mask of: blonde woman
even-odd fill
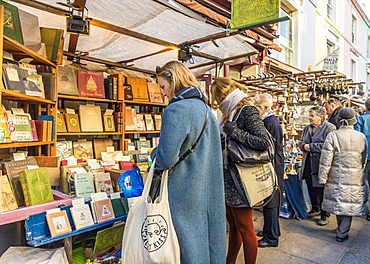
[[[219,109],[222,113],[222,118],[220,124],[220,132],[223,138],[229,137],[240,142],[250,148],[260,150],[268,150],[268,133],[259,115],[258,109],[254,106],[252,101],[245,92],[247,91],[245,87],[228,78],[220,77],[215,80],[211,86],[212,108]],[[226,211],[226,217],[229,224],[229,243],[226,261],[228,263],[235,263],[239,251],[242,244],[244,252],[244,260],[246,264],[252,264],[256,262],[257,252],[258,246],[252,218],[253,210],[252,205],[248,204],[245,193],[238,193],[237,189],[235,184],[242,185],[236,165],[232,163],[224,148],[223,162],[224,172]],[[232,119],[235,115],[239,115],[236,121]],[[233,178],[232,173],[238,180],[234,182]]]
[[[171,213],[180,246],[182,264],[225,264],[226,240],[226,226],[224,199],[221,143],[219,136],[217,120],[207,105],[205,96],[201,91],[195,77],[185,65],[177,61],[167,62],[163,67],[157,67],[157,76],[163,95],[168,97],[169,103],[162,116],[162,124],[159,145],[152,153],[152,158],[156,157],[156,168],[160,170],[167,170],[173,168],[169,173],[168,184],[168,196]],[[180,157],[194,144],[201,132],[205,122],[205,117],[208,112],[208,119],[205,129],[198,144],[188,156],[178,164]]]

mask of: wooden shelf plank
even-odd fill
[[[37,146],[46,145],[55,144],[55,142],[53,141],[46,141],[44,142],[22,142],[4,143],[0,143],[0,149],[8,148],[23,147],[28,147]]]
[[[123,102],[127,104],[143,105],[158,106],[166,107],[167,105],[168,104],[160,103],[147,102],[143,101],[138,101],[124,100]]]
[[[159,133],[161,132],[157,130],[155,131],[125,131],[124,134],[134,134],[132,133],[146,134]]]
[[[42,98],[28,95],[21,93],[5,89],[1,89],[2,95],[2,99],[4,100],[23,101],[30,103],[30,102],[38,104],[49,104],[54,105],[57,103],[56,102]]]
[[[62,99],[79,100],[86,101],[96,101],[109,102],[118,103],[122,103],[122,101],[120,100],[114,100],[98,98],[86,97],[71,96],[67,95],[58,95],[58,100],[59,98]]]
[[[32,64],[43,64],[48,65],[54,67],[57,65],[46,58],[40,55],[32,50],[4,35],[3,38],[3,49],[13,54],[16,60],[17,59],[28,57],[33,59],[34,60],[29,63]]]
[[[62,135],[67,136],[78,135],[82,136],[91,135],[122,135],[122,133],[118,132],[61,132],[57,133],[57,136],[61,136]]]

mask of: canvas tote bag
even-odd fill
[[[149,171],[142,195],[138,199],[134,199],[128,215],[124,232],[122,246],[122,263],[127,264],[180,264],[180,249],[176,233],[172,221],[168,199],[168,171],[163,172],[160,190],[160,195],[155,201],[151,201],[149,191],[154,173],[155,159]]]

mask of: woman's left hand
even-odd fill
[[[310,148],[309,144],[305,144],[304,146],[304,150],[308,152],[310,152]]]

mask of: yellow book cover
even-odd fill
[[[78,114],[66,113],[64,113],[65,121],[68,133],[69,132],[81,132],[79,120],[79,118]]]
[[[66,124],[64,118],[64,117],[62,113],[57,113],[56,116],[56,124],[57,132],[67,132]]]
[[[127,84],[131,85],[132,90],[133,100],[150,102],[149,101],[149,96],[148,91],[147,80],[142,78],[135,78],[127,77],[126,80]]]
[[[0,212],[2,212],[16,209],[18,208],[16,199],[15,198],[14,194],[10,185],[8,177],[6,175],[2,175],[1,178],[0,184],[1,196],[1,202],[0,207],[1,205]]]

